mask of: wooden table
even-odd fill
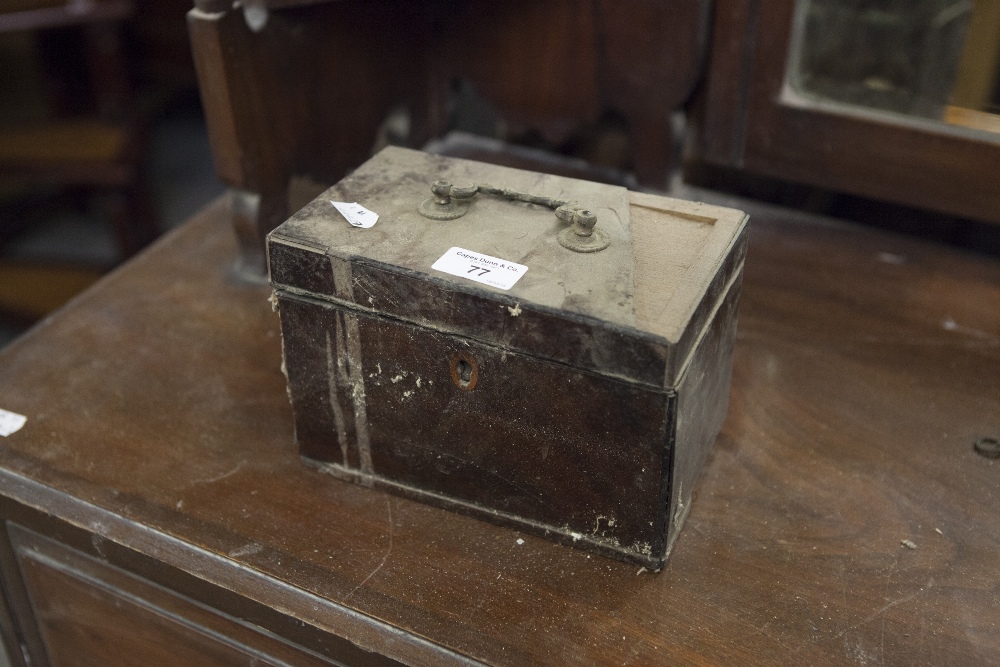
[[[8,523],[0,544],[0,563],[8,609],[0,624],[9,645],[21,641],[37,664],[77,665],[324,664],[331,658],[346,664],[634,664],[979,664],[1000,661],[1000,464],[973,452],[977,437],[1000,434],[1000,263],[910,240],[773,209],[753,207],[730,414],[698,489],[688,523],[664,572],[657,574],[324,476],[298,462],[281,364],[278,323],[264,286],[243,285],[229,277],[236,250],[225,202],[218,202],[4,351],[0,359],[0,407],[28,416],[24,428],[0,442],[0,513]]]

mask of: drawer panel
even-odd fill
[[[181,665],[193,667],[285,665],[328,666],[335,663],[287,642],[261,629],[219,612],[139,577],[16,525],[7,525],[34,613],[52,667],[148,667]]]

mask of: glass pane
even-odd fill
[[[1000,132],[1000,21],[1000,0],[798,0],[788,83],[802,96],[926,118]]]

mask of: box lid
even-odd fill
[[[742,265],[746,216],[740,211],[630,192],[624,188],[388,147],[270,233],[268,240],[269,266],[274,287],[395,318],[665,390],[676,384],[686,356]],[[441,179],[457,184],[486,184],[563,201],[574,201],[597,214],[597,226],[610,243],[600,252],[574,252],[560,244],[557,236],[567,225],[546,206],[477,194],[462,217],[450,220],[432,220],[417,210],[431,195],[431,184]],[[453,247],[526,266],[528,270],[506,291],[431,267]],[[352,227],[331,202],[356,202],[380,216],[371,228]]]

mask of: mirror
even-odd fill
[[[787,89],[806,103],[844,105],[855,110],[872,110],[934,121],[979,132],[989,132],[992,139],[1000,139],[1000,0],[798,0],[786,79]]]

